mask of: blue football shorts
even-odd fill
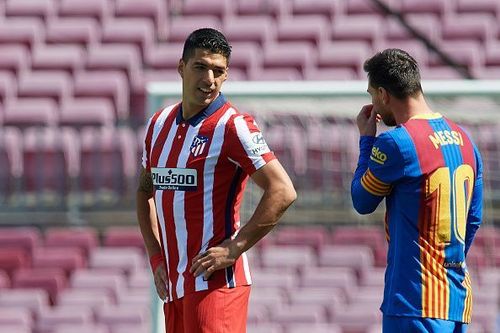
[[[432,318],[425,318],[402,316],[395,316],[383,315],[383,333],[466,333],[467,329],[467,324],[459,322],[445,320]]]

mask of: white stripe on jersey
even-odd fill
[[[245,150],[248,157],[252,162],[256,170],[257,170],[266,164],[266,161],[262,158],[261,154],[266,153],[270,151],[265,142],[261,145],[258,145],[252,142],[253,136],[248,127],[246,122],[243,117],[243,114],[234,118],[234,122],[237,134],[242,146]],[[256,148],[260,150],[256,153],[252,151]]]
[[[185,215],[185,191],[175,191],[174,194],[173,205],[175,229],[179,260],[177,268],[178,276],[176,289],[178,298],[184,297],[184,278],[183,273],[186,271],[188,258],[187,257],[187,231]],[[191,152],[190,147],[192,142],[198,133],[203,121],[195,127],[189,126],[188,130],[185,137],[182,148],[178,157],[177,168],[186,168],[187,161]]]
[[[166,266],[168,277],[169,275],[169,265],[168,260],[169,256],[167,242],[166,229],[166,225],[163,212],[163,191],[155,191],[155,197],[156,209],[161,229],[161,236],[163,240],[164,250],[164,254],[167,261],[167,268]],[[174,121],[167,136],[166,142],[164,147],[168,147],[168,149],[162,149],[162,153],[159,158],[158,162],[158,166],[166,166],[168,156],[173,139],[177,130],[177,127]],[[158,118],[153,132],[153,136],[151,142],[151,151],[154,146],[165,121],[166,118],[170,112],[164,111]],[[173,299],[172,290],[172,286],[170,278],[168,281],[169,299]],[[157,126],[158,122],[162,117],[162,126]]]
[[[206,252],[209,242],[213,236],[213,209],[212,200],[215,171],[215,168],[218,161],[215,157],[219,156],[222,148],[227,121],[236,112],[233,108],[229,108],[219,120],[215,128],[210,146],[204,167],[204,221],[202,243],[200,253]],[[207,282],[203,280],[203,275],[196,277],[195,288],[196,291],[205,290],[209,288]]]
[[[152,116],[148,121],[148,122],[145,128],[146,128],[142,142],[142,162],[141,164],[144,169],[145,169],[147,165],[147,161],[149,157],[150,153],[149,151],[146,151],[146,144],[145,146],[146,137],[148,136],[148,132],[152,122]]]

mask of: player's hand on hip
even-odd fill
[[[192,265],[189,271],[196,277],[203,274],[205,279],[207,279],[212,275],[214,271],[226,268],[234,264],[239,255],[232,245],[232,242],[229,238],[217,246],[209,248],[209,249],[193,258]]]
[[[167,285],[167,280],[165,266],[166,265],[162,264],[157,267],[155,272],[154,273],[154,281],[156,289],[158,295],[162,300],[166,300],[167,296],[168,296]]]
[[[377,128],[377,122],[380,121],[380,116],[374,111],[373,104],[369,104],[363,106],[356,119],[357,125],[361,136],[376,136]]]

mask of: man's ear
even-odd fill
[[[380,87],[378,88],[379,92],[380,96],[381,96],[381,100],[384,105],[388,104],[390,100],[390,95],[386,89],[382,87]]]
[[[184,64],[183,60],[181,59],[180,58],[177,69],[179,74],[180,74],[181,78],[183,78]]]

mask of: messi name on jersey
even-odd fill
[[[151,168],[152,179],[155,190],[163,190],[186,191],[195,191],[197,188],[197,172],[195,169],[179,168]]]
[[[462,136],[459,132],[455,131],[442,130],[434,132],[432,135],[429,135],[429,138],[432,143],[437,150],[441,144],[442,147],[449,144],[453,144],[463,146],[464,142]]]

